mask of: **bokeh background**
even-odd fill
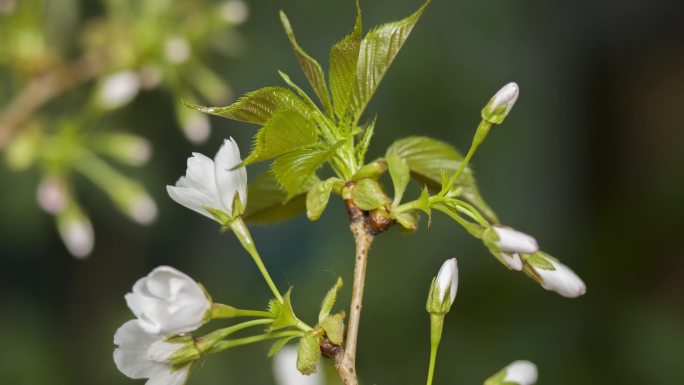
[[[508,271],[454,223],[436,214],[429,230],[424,220],[419,231],[407,237],[395,229],[377,238],[370,255],[357,370],[363,384],[415,384],[424,382],[429,349],[428,318],[423,308],[430,280],[446,257],[459,258],[460,286],[456,304],[447,318],[436,374],[437,384],[477,384],[514,359],[528,359],[538,364],[541,384],[675,384],[684,380],[684,126],[682,122],[684,78],[684,10],[676,1],[579,1],[433,0],[366,111],[379,116],[370,156],[379,156],[394,139],[415,134],[435,136],[466,151],[483,103],[503,84],[514,79],[521,85],[521,98],[503,126],[495,128],[473,161],[482,193],[504,223],[535,235],[543,248],[573,268],[587,282],[588,294],[572,301],[546,291],[522,275]],[[197,146],[185,140],[169,110],[169,94],[150,90],[116,114],[123,126],[151,140],[155,151],[150,165],[135,171],[160,206],[156,224],[141,228],[110,208],[111,204],[84,181],[78,191],[90,210],[98,242],[92,255],[83,261],[71,257],[61,243],[51,218],[34,203],[38,172],[17,173],[0,165],[0,383],[16,385],[135,384],[117,371],[112,360],[112,336],[117,327],[131,317],[122,298],[134,281],[159,264],[171,264],[204,283],[217,301],[244,307],[264,306],[269,295],[251,261],[230,234],[221,234],[214,223],[171,202],[164,189],[185,171],[185,158],[194,150],[213,155],[223,137],[233,136],[246,152],[255,131],[252,126],[212,117],[213,134],[207,143]],[[237,29],[242,44],[239,55],[214,59],[213,66],[237,94],[281,82],[275,69],[286,71],[300,84],[305,83],[277,17],[279,8],[287,11],[301,45],[327,68],[328,47],[351,30],[354,12],[351,0],[248,1],[251,17]],[[278,225],[253,227],[254,238],[279,286],[294,285],[294,305],[304,320],[314,320],[320,300],[339,274],[350,284],[353,270],[353,242],[340,200],[335,198],[319,222],[311,223],[303,216]],[[273,384],[265,344],[231,350],[206,360],[194,370],[190,384]],[[418,0],[362,0],[365,27],[405,17],[419,6]],[[97,1],[76,1],[80,27],[103,13]],[[0,67],[2,105],[10,100],[9,69]],[[340,309],[347,306],[351,285],[341,294]]]

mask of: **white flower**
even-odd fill
[[[241,0],[229,0],[224,3],[221,7],[220,14],[224,21],[237,25],[244,23],[247,19],[249,15],[249,9],[247,5]]]
[[[498,238],[493,244],[501,251],[509,253],[520,253],[529,254],[537,252],[539,248],[536,239],[529,235],[507,227],[497,226],[496,225],[491,227],[496,234]]]
[[[153,223],[157,216],[157,206],[153,199],[145,193],[139,193],[133,197],[128,208],[129,214],[136,222],[145,225]]]
[[[458,270],[456,258],[451,258],[444,262],[440,269],[436,279],[436,284],[439,291],[439,297],[442,302],[446,300],[446,292],[447,288],[450,288],[449,299],[452,305],[456,296],[458,284]]]
[[[208,139],[211,132],[211,127],[210,122],[206,114],[191,110],[184,107],[183,108],[188,110],[181,115],[181,128],[186,137],[193,143],[203,143]]]
[[[299,372],[296,367],[297,357],[297,348],[292,346],[285,346],[275,357],[273,367],[274,374],[277,385],[324,385],[325,381],[321,370],[318,370],[314,373],[310,375],[304,375]]]
[[[532,266],[535,271],[543,280],[542,287],[548,290],[556,292],[564,297],[573,298],[583,295],[586,291],[586,286],[582,279],[578,276],[569,268],[563,264],[550,259],[546,259],[554,266],[555,270],[547,270],[534,266]]]
[[[164,361],[183,344],[172,344],[164,342],[164,337],[157,334],[146,332],[138,320],[130,320],[120,327],[114,335],[114,343],[119,346],[114,350],[113,356],[116,366],[121,372],[130,378],[135,379],[148,378],[146,385],[182,385],[186,383],[189,374],[190,364],[176,369]]]
[[[191,48],[188,42],[185,38],[176,36],[168,39],[165,44],[165,54],[167,59],[172,63],[177,64],[181,64],[187,61],[190,56],[191,52]]]
[[[506,375],[503,380],[505,382],[510,382],[522,385],[532,385],[536,383],[538,376],[536,365],[529,361],[516,361],[508,365],[504,370],[506,371]]]
[[[247,176],[245,166],[232,171],[232,168],[241,163],[239,148],[231,137],[230,140],[226,139],[213,160],[199,153],[193,153],[193,157],[188,157],[186,175],[178,180],[175,186],[167,186],[167,192],[174,201],[212,219],[216,219],[206,209],[206,207],[221,210],[230,216],[233,210],[233,200],[236,193],[238,194],[243,206],[246,206],[247,192]]]
[[[137,95],[141,87],[141,83],[138,74],[132,71],[122,71],[108,76],[103,79],[97,96],[98,100],[102,106],[108,109],[115,109],[124,106],[133,100]]]
[[[136,282],[131,293],[126,294],[125,298],[129,307],[138,319],[142,328],[149,333],[166,334],[180,333],[193,331],[200,327],[205,321],[205,316],[211,305],[204,292],[197,282],[185,274],[169,266],[159,266],[149,274]]]

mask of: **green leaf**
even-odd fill
[[[308,118],[311,118],[313,112],[309,106],[289,89],[281,87],[266,87],[255,91],[248,93],[242,97],[236,102],[229,106],[223,107],[214,107],[197,105],[184,102],[186,107],[211,114],[226,117],[235,120],[258,124],[264,124],[274,115],[279,112],[286,111],[295,111]]]
[[[393,212],[392,217],[405,229],[411,231],[415,231],[417,228],[418,216],[415,211],[410,211],[406,212],[398,213]]]
[[[363,135],[360,140],[355,149],[357,153],[357,157],[360,165],[365,163],[365,156],[370,145],[371,140],[374,134],[375,125],[376,121],[376,118],[372,118],[374,119],[364,128]]]
[[[301,337],[298,347],[297,368],[302,374],[307,375],[315,373],[321,357],[320,342],[320,335],[312,331]]]
[[[298,320],[294,313],[291,302],[291,295],[292,287],[283,296],[283,302],[281,303],[274,299],[269,304],[269,310],[274,316],[274,320],[268,329],[270,331],[297,325]]]
[[[353,32],[331,48],[330,59],[329,81],[335,113],[339,120],[345,121],[347,114],[350,110],[350,105],[356,84],[357,65],[361,43],[362,25],[361,11],[357,0],[356,5],[357,16]]]
[[[352,101],[354,116],[358,119],[375,92],[386,72],[405,42],[430,0],[427,0],[417,11],[406,19],[382,25],[370,31],[363,39],[360,46],[356,74],[357,82]]]
[[[247,222],[265,224],[283,221],[291,218],[305,211],[305,205],[306,193],[310,187],[319,182],[318,176],[312,175],[309,179],[295,196],[288,200],[286,194],[279,186],[273,174],[269,172],[265,172],[253,179],[248,188],[248,203],[246,211],[243,217]]]
[[[325,77],[322,69],[319,63],[311,57],[298,45],[289,21],[285,13],[281,10],[280,15],[281,21],[301,67],[304,73],[322,104],[326,112],[330,115],[332,115],[332,106],[329,92],[325,81]]]
[[[352,198],[354,202],[361,210],[368,211],[381,207],[390,203],[389,199],[382,189],[378,182],[372,179],[362,179],[357,182],[352,190]]]
[[[333,186],[339,180],[335,178],[331,178],[325,181],[322,181],[314,185],[307,193],[306,202],[307,216],[312,222],[318,219],[325,209],[328,203]]]
[[[394,188],[394,199],[392,205],[396,207],[400,203],[407,186],[410,179],[410,171],[407,163],[400,155],[396,154],[390,154],[386,159],[390,176],[392,180]]]
[[[318,318],[319,323],[325,319],[329,317],[329,314],[335,302],[337,294],[341,289],[343,285],[343,281],[341,277],[338,277],[336,283],[327,293],[322,302],[321,307]]]
[[[310,121],[297,112],[293,111],[282,111],[275,114],[256,135],[252,152],[242,163],[245,165],[267,160],[278,156],[297,148],[309,146],[317,142],[318,137],[316,126]]]
[[[332,316],[328,317],[321,322],[319,326],[325,330],[327,337],[332,344],[338,345],[342,344],[344,337],[344,329],[343,314],[339,313]]]
[[[391,154],[397,154],[407,161],[413,177],[427,184],[430,188],[438,190],[442,182],[442,173],[453,174],[461,164],[463,157],[459,152],[450,145],[442,141],[422,136],[412,136],[395,141],[388,149],[386,153],[388,158]],[[456,182],[456,186],[460,186],[463,190],[462,197],[475,207],[490,221],[498,223],[497,217],[481,196],[470,168],[466,167]]]
[[[270,358],[274,356],[290,341],[296,337],[292,336],[289,336],[291,337],[285,337],[278,340],[272,345],[267,354],[267,357]]]
[[[298,194],[306,183],[320,166],[322,166],[334,152],[343,143],[341,142],[328,148],[320,146],[315,146],[297,149],[284,154],[278,158],[273,162],[271,170],[279,184],[287,193],[287,199],[289,200]]]

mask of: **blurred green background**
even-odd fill
[[[423,307],[430,281],[445,258],[458,257],[461,281],[456,302],[447,318],[436,373],[436,384],[477,384],[514,359],[528,359],[538,364],[541,384],[676,384],[684,379],[684,126],[681,119],[684,102],[684,50],[683,7],[675,1],[581,1],[433,0],[366,111],[379,116],[369,158],[381,155],[392,140],[412,134],[431,135],[466,150],[484,104],[498,88],[510,80],[520,83],[521,97],[504,125],[496,128],[473,160],[482,194],[506,224],[535,235],[543,248],[573,268],[588,283],[587,295],[572,301],[546,291],[521,274],[508,271],[454,223],[436,214],[429,230],[423,220],[417,234],[407,236],[394,229],[378,237],[370,255],[357,367],[363,384],[423,384],[429,349],[427,315]],[[212,116],[213,134],[208,143],[197,147],[184,139],[169,111],[169,95],[152,90],[116,114],[121,123],[152,142],[155,154],[149,166],[136,171],[160,207],[155,225],[140,228],[109,208],[109,202],[83,182],[80,196],[91,212],[97,241],[93,255],[84,261],[72,258],[61,243],[50,218],[35,205],[36,172],[16,173],[0,166],[0,376],[2,384],[132,384],[114,367],[112,336],[117,327],[132,317],[122,298],[136,280],[161,263],[175,266],[205,284],[216,301],[243,307],[264,306],[270,297],[250,259],[231,234],[219,234],[216,224],[170,201],[164,187],[183,173],[190,151],[213,154],[224,137],[233,136],[246,153],[256,128]],[[301,45],[327,68],[328,47],[352,30],[354,12],[352,0],[249,1],[250,19],[238,29],[243,40],[240,56],[211,63],[238,95],[266,85],[282,84],[275,69],[286,71],[300,84],[306,84],[276,15],[280,8],[287,11]],[[336,198],[317,224],[301,216],[287,223],[253,228],[253,235],[267,266],[281,288],[292,284],[295,307],[305,321],[313,321],[323,294],[340,274],[348,283],[338,304],[342,309],[348,303],[353,266],[353,243],[341,201]],[[231,350],[210,358],[196,367],[189,384],[273,384],[265,344]],[[419,7],[419,0],[362,0],[365,28],[404,17]],[[80,0],[80,25],[103,12],[96,1]],[[0,66],[0,104],[8,102],[7,72]],[[259,165],[247,172],[256,176]]]

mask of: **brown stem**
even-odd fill
[[[106,54],[92,54],[77,60],[63,67],[55,69],[30,81],[28,85],[18,93],[14,97],[0,113],[0,149],[5,148],[15,131],[25,123],[40,107],[64,93],[98,76],[108,68],[110,62]]]

